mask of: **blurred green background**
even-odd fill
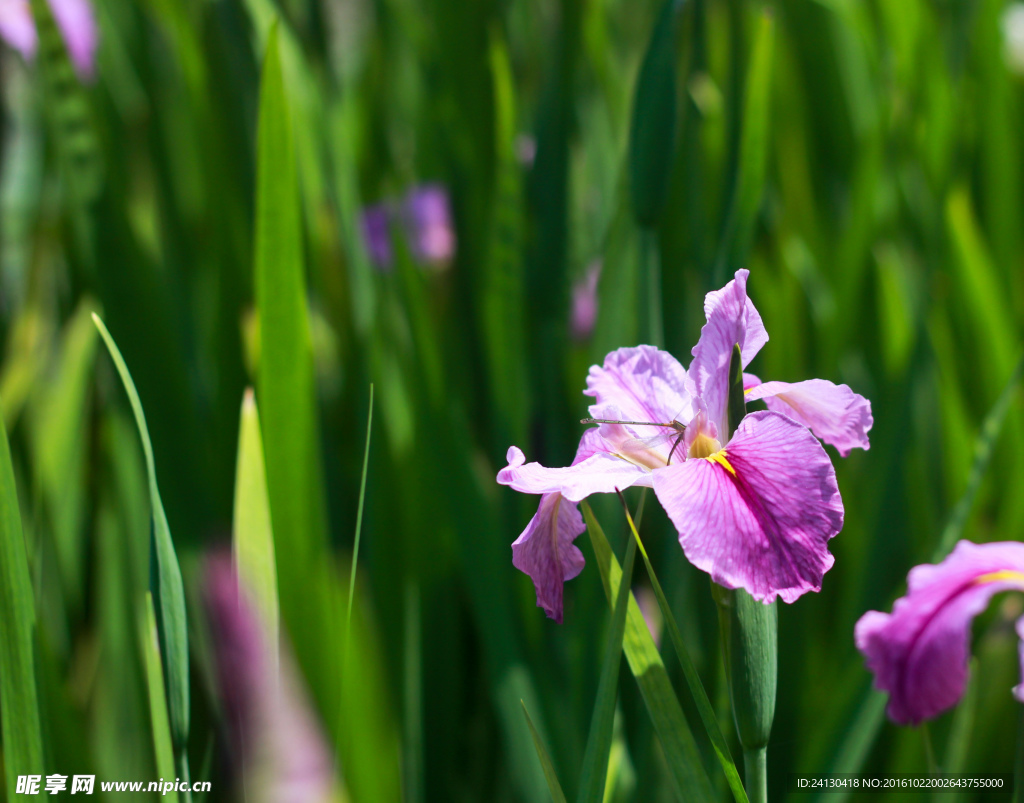
[[[589,565],[566,589],[565,625],[545,620],[528,578],[512,568],[510,548],[537,503],[494,483],[510,444],[548,465],[568,465],[582,431],[586,368],[614,348],[658,340],[685,364],[703,322],[702,297],[744,266],[771,340],[751,369],[766,379],[843,381],[873,401],[872,449],[834,460],[847,514],[822,591],[780,608],[779,698],[769,754],[769,796],[784,797],[788,772],[926,773],[932,765],[978,777],[1013,773],[1019,711],[1009,692],[1020,676],[1013,620],[1023,612],[1020,598],[1001,599],[975,625],[971,684],[963,702],[924,731],[887,724],[851,632],[864,610],[889,608],[913,565],[931,560],[943,537],[1014,541],[1024,535],[1024,408],[1013,390],[1002,426],[982,427],[1020,360],[1024,309],[1024,32],[1004,0],[633,0],[93,0],[100,40],[93,82],[76,80],[45,3],[31,4],[44,44],[31,64],[6,47],[0,60],[4,112],[0,172],[0,398],[14,472],[2,485],[5,661],[30,656],[25,675],[5,674],[9,694],[22,695],[34,677],[43,771],[124,781],[162,778],[159,718],[150,702],[153,630],[145,625],[152,518],[145,463],[127,397],[89,314],[103,317],[134,379],[152,440],[157,482],[183,580],[188,646],[178,675],[168,661],[167,620],[157,613],[168,690],[189,686],[191,723],[169,732],[196,780],[212,780],[210,799],[274,800],[241,770],[204,596],[208,558],[245,532],[233,505],[269,498],[277,576],[255,594],[277,614],[326,746],[339,760],[336,800],[534,801],[548,799],[547,786],[520,703],[525,704],[570,798],[576,794],[610,618],[588,536],[578,539]],[[648,504],[641,533],[725,733],[735,740],[708,579],[687,564],[661,508]],[[623,664],[605,800],[677,800],[671,773],[629,669]],[[445,189],[455,234],[452,258],[423,259],[398,208],[414,187]],[[730,795],[666,637],[661,652],[718,800]],[[390,203],[390,268],[376,267],[364,235],[362,209]],[[593,331],[571,331],[572,288],[601,260]],[[246,387],[255,387],[265,457],[239,457],[239,412]],[[373,418],[351,631],[345,623],[372,382]],[[628,533],[617,501],[599,499],[593,509],[621,558]],[[266,490],[247,497],[235,476],[245,461],[266,470]],[[5,740],[6,794],[13,792],[12,745]],[[971,483],[978,446],[992,458]]]

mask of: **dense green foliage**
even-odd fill
[[[831,378],[872,399],[871,450],[833,458],[847,514],[822,591],[778,606],[778,697],[768,750],[768,796],[781,799],[790,772],[1013,774],[1019,711],[1009,692],[1021,677],[1013,622],[1024,610],[1020,597],[1001,598],[975,625],[971,684],[963,703],[922,730],[890,725],[853,641],[853,623],[868,608],[888,609],[912,566],[945,554],[956,540],[1024,540],[1024,406],[1011,378],[1024,350],[1024,85],[1005,52],[1004,0],[472,0],[94,0],[101,41],[94,83],[78,84],[63,50],[47,46],[30,65],[8,48],[0,60],[4,111],[0,173],[0,399],[7,436],[0,445],[0,683],[7,796],[16,773],[95,773],[100,780],[155,780],[174,766],[214,785],[208,800],[233,799],[233,772],[203,592],[207,556],[234,544],[269,632],[280,630],[341,773],[338,795],[356,801],[543,801],[557,782],[567,799],[606,786],[605,800],[733,799],[726,772],[741,765],[709,579],[686,563],[665,513],[648,498],[632,596],[619,592],[619,560],[633,568],[632,537],[618,499],[591,499],[584,573],[566,585],[565,624],[548,622],[509,550],[537,503],[494,482],[512,443],[547,465],[569,465],[582,430],[586,368],[619,346],[658,342],[686,363],[703,321],[702,297],[743,266],[772,343],[750,368],[765,379]],[[450,192],[457,245],[451,264],[424,268],[396,220],[391,270],[375,269],[362,237],[360,210],[432,182]],[[596,328],[584,338],[570,336],[571,288],[601,259]],[[375,396],[351,626],[346,625],[371,383]],[[658,650],[636,603],[650,597],[651,567],[671,609]],[[114,367],[89,317],[98,312],[124,359]],[[31,3],[46,42],[58,37],[45,1]],[[704,726],[712,708],[730,749]]]

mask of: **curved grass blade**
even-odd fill
[[[591,725],[585,752],[577,801],[581,803],[603,799],[614,730],[614,716],[623,641],[626,621],[627,601],[635,561],[636,541],[630,541],[627,547],[622,577],[614,604],[612,624],[602,667]]]
[[[540,735],[536,729],[529,714],[524,701],[520,700],[521,706],[533,739],[534,744],[548,784],[553,803],[566,803],[566,799],[550,757]]]
[[[624,642],[624,650],[632,672],[636,679],[653,725],[661,744],[679,799],[689,801],[709,801],[715,798],[696,744],[667,674],[665,667],[635,598],[630,593]],[[601,574],[606,596],[610,603],[617,592],[621,577],[621,570],[602,529],[596,520],[589,505],[583,501],[582,508]]]
[[[145,595],[145,605],[142,639],[145,661],[156,768],[162,779],[175,777],[175,763],[165,690],[164,678],[161,662],[157,622],[152,595],[147,591]],[[177,791],[169,790],[170,800],[177,801]]]
[[[157,630],[159,635],[167,694],[170,728],[176,756],[178,777],[188,778],[187,746],[189,727],[189,693],[187,625],[182,577],[157,483],[153,451],[140,399],[128,369],[118,348],[102,320],[94,312],[92,318],[102,337],[115,364],[129,399],[142,443],[147,471],[152,520],[150,582],[155,601]]]
[[[623,503],[633,538],[642,556],[666,626],[692,696],[736,802],[747,803],[748,798],[729,748],[703,684],[684,643],[677,623],[627,507]]]
[[[1005,417],[1024,372],[1024,357],[1022,357],[1000,395],[985,419],[975,443],[974,456],[966,488],[954,507],[949,519],[940,537],[938,545],[932,557],[933,562],[939,562],[952,550],[963,531],[991,459],[994,446],[1001,430]]]
[[[370,389],[366,437],[358,503],[352,562],[349,587],[346,617],[346,653],[347,655],[348,632],[351,620],[351,615],[355,590],[356,576],[361,534],[361,529],[364,505],[372,426],[373,412],[374,386],[371,382]]]
[[[6,776],[7,799],[14,800],[18,775],[43,773],[43,749],[35,674],[34,632],[35,628],[34,600],[11,457],[5,428],[0,425],[0,620],[3,624],[3,635],[0,639],[0,729],[2,733],[4,769]]]
[[[258,611],[267,637],[267,643],[274,646],[274,657],[279,640],[279,609],[277,583],[276,560],[267,489],[265,465],[258,410],[252,388],[245,391],[241,409],[236,475],[233,522],[233,552],[238,575],[242,585]]]

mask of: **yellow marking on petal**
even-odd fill
[[[1024,584],[1024,572],[1009,570],[1001,570],[979,576],[974,582],[980,584],[1010,580],[1019,582]]]
[[[757,386],[752,386],[752,387],[744,389],[743,394],[744,392],[744,395],[748,394],[754,390]]]
[[[728,460],[725,450],[721,450],[705,458],[710,462],[717,463],[726,469],[731,474],[736,477],[736,472]]]

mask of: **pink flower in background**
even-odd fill
[[[80,79],[87,80],[93,78],[95,67],[95,53],[98,42],[98,30],[93,10],[88,0],[49,0],[51,10]],[[26,60],[33,60],[38,46],[38,36],[28,0],[0,0],[0,36],[11,46],[19,51]]]
[[[363,209],[360,216],[360,225],[364,242],[364,246],[373,266],[382,271],[388,271],[392,267],[393,259],[390,225],[390,212],[387,204],[381,203]]]
[[[602,266],[600,259],[592,262],[583,277],[574,284],[572,291],[572,303],[570,325],[570,332],[574,340],[580,342],[588,340],[592,334],[596,323],[598,308],[598,301],[597,292]]]
[[[823,380],[795,384],[759,383],[762,398],[790,396],[779,408],[748,414],[731,435],[727,414],[730,359],[738,343],[744,368],[768,340],[761,318],[746,293],[747,270],[740,270],[724,289],[706,295],[706,322],[688,371],[672,355],[649,345],[620,349],[608,355],[603,366],[590,368],[585,394],[595,397],[590,416],[611,421],[583,434],[572,466],[557,469],[526,462],[522,451],[513,445],[507,453],[509,465],[498,473],[498,483],[542,497],[539,512],[517,541],[513,553],[532,557],[513,563],[533,578],[540,606],[557,622],[562,618],[562,583],[581,572],[584,557],[571,542],[584,528],[575,504],[594,493],[608,493],[634,485],[651,487],[676,528],[686,557],[723,587],[743,588],[760,601],[793,601],[807,591],[820,590],[822,577],[834,562],[826,543],[842,528],[843,508],[830,458],[809,430],[841,449],[868,443],[866,434],[872,423],[868,400]]]
[[[256,610],[240,587],[233,562],[229,555],[218,555],[208,559],[204,581],[204,603],[211,626],[219,690],[228,726],[236,769],[244,777],[247,800],[257,803],[325,803],[338,799],[334,760],[287,653],[282,654],[278,663],[278,647],[268,643]]]
[[[451,213],[449,197],[445,188],[438,184],[427,184],[412,189],[406,198],[404,206],[404,216],[412,254],[418,262],[434,267],[445,267],[453,260],[456,248],[456,238]]]
[[[1024,591],[1024,544],[1013,542],[977,544],[962,540],[947,558],[938,565],[919,565],[908,573],[908,594],[896,601],[891,615],[874,610],[864,614],[855,627],[856,646],[865,656],[868,669],[875,675],[875,687],[889,693],[888,716],[897,723],[915,725],[955,705],[963,695],[967,677],[972,619],[986,608],[993,595],[1008,590]],[[1024,702],[1024,685],[1018,685],[1012,692],[1019,701]],[[1024,639],[1024,617],[1017,622],[1017,634]],[[1021,658],[1024,674],[1024,647],[1022,643]]]

